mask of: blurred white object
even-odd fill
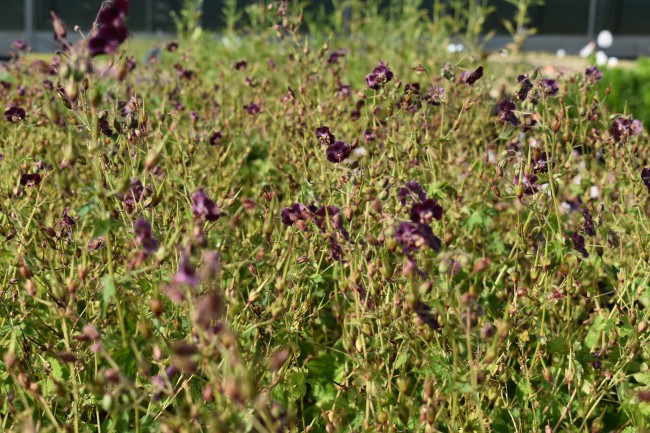
[[[596,47],[596,43],[593,41],[591,41],[584,47],[580,50],[579,55],[584,58],[585,58],[591,55],[594,51]]]
[[[592,199],[596,199],[599,197],[600,193],[599,189],[596,185],[590,187],[590,198]]]
[[[366,156],[368,152],[367,151],[365,147],[361,146],[354,149],[350,158],[351,161],[354,161],[359,160]]]
[[[613,37],[612,33],[608,30],[603,30],[598,34],[597,39],[597,45],[603,48],[608,48],[612,46],[613,41]]]
[[[455,48],[456,48],[456,52],[460,52],[464,51],[464,47],[465,48],[463,44],[457,44]]]
[[[456,51],[456,45],[452,43],[449,43],[447,47],[447,51],[450,53],[455,53]]]
[[[597,51],[596,54],[596,64],[599,66],[603,66],[607,64],[608,58],[604,51]]]
[[[607,65],[610,67],[614,67],[618,65],[619,63],[619,59],[616,57],[610,57],[607,62]]]
[[[564,58],[566,55],[566,50],[562,49],[558,49],[556,53],[557,57],[562,58]]]

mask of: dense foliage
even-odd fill
[[[2,431],[335,432],[574,432],[647,431],[650,417],[649,246],[648,226],[650,183],[648,136],[639,120],[609,111],[601,72],[593,67],[565,76],[544,75],[539,68],[518,65],[514,71],[465,41],[473,51],[450,54],[443,50],[457,20],[425,18],[410,1],[388,18],[350,1],[352,14],[344,27],[340,10],[320,27],[304,22],[297,3],[280,1],[251,11],[249,32],[218,37],[198,30],[192,10],[179,17],[179,38],[139,54],[124,48],[128,0],[105,4],[94,31],[72,46],[63,23],[55,21],[55,32],[64,49],[49,62],[32,58],[18,42],[15,58],[3,68],[1,94],[6,106],[0,129],[0,330],[0,410]],[[467,34],[479,10],[465,17]]]

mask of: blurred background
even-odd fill
[[[608,55],[623,58],[633,58],[650,54],[650,0],[545,0],[542,5],[534,5],[529,9],[530,27],[537,29],[537,33],[526,40],[523,49],[534,51],[550,51],[565,50],[567,54],[575,54],[590,41],[595,40],[600,30],[609,30],[613,35],[613,43],[608,49]],[[0,15],[0,53],[7,53],[15,39],[23,39],[37,52],[50,52],[58,46],[52,39],[50,11],[55,11],[66,23],[69,29],[78,24],[83,31],[89,29],[103,0],[13,0],[4,2],[3,11]],[[171,14],[180,10],[186,0],[132,0],[129,16],[129,28],[136,35],[140,33],[151,34],[172,33],[175,29]],[[494,7],[485,24],[486,32],[493,31],[494,35],[486,45],[486,49],[500,49],[512,40],[503,25],[503,19],[512,19],[516,11],[515,6],[507,0],[490,0],[489,5]],[[224,27],[223,11],[226,0],[204,0],[202,22],[204,29],[218,31]],[[333,8],[331,0],[313,0],[304,2],[307,14],[326,14]],[[454,0],[422,0],[422,8],[432,11],[435,3],[444,4]],[[252,3],[269,3],[269,0],[238,0],[238,8],[243,8]],[[391,2],[386,0],[382,4]]]

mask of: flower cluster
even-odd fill
[[[647,167],[642,169],[641,174],[641,178],[648,191],[649,194],[650,192],[650,168],[647,168]]]
[[[196,192],[192,195],[191,213],[197,218],[204,218],[208,221],[215,221],[224,215],[215,202],[201,189]]]
[[[610,133],[613,138],[617,143],[626,142],[629,137],[633,136],[637,136],[641,134],[643,130],[643,124],[638,120],[633,119],[629,117],[617,117],[613,122],[610,128]]]
[[[110,54],[115,53],[117,49],[128,37],[128,30],[126,26],[125,20],[129,7],[129,0],[114,0],[110,3],[104,4],[97,18],[97,26],[93,31],[88,41],[88,47],[92,58],[101,54]]]
[[[592,216],[591,216],[588,208],[584,208],[586,209],[583,209],[583,217],[584,221],[581,227],[581,228],[586,234],[590,236],[594,236],[596,235],[594,223]]]
[[[335,141],[335,137],[331,132],[329,127],[325,126],[320,126],[322,127],[318,127],[315,131],[316,136],[321,144],[326,145],[330,145],[334,143]]]
[[[379,90],[383,85],[392,80],[394,76],[392,72],[389,68],[383,61],[379,61],[377,66],[374,68],[373,72],[366,75],[365,79],[368,87],[375,90]]]
[[[16,123],[22,120],[26,117],[26,113],[24,109],[15,105],[13,105],[5,110],[4,115],[5,120],[10,121],[8,122]]]
[[[602,72],[595,66],[589,66],[585,71],[585,79],[592,84],[598,83],[602,78]]]
[[[328,146],[326,150],[326,154],[327,160],[333,163],[341,163],[349,157],[351,153],[351,146],[347,143],[343,141],[336,141]]]
[[[410,181],[398,193],[398,198],[404,206],[409,198],[413,201],[409,211],[410,221],[405,221],[398,224],[394,231],[394,236],[402,248],[402,252],[406,255],[409,260],[408,266],[416,269],[415,260],[413,253],[426,246],[438,252],[441,247],[441,240],[434,235],[431,224],[433,220],[441,220],[443,213],[443,209],[436,199],[428,198],[422,186],[416,181]]]
[[[585,246],[585,238],[577,232],[574,232],[572,235],[573,248],[577,251],[581,253],[585,259],[589,257],[589,254]]]
[[[283,225],[290,226],[296,225],[301,231],[306,231],[308,222],[312,221],[321,232],[327,236],[328,242],[331,248],[331,259],[338,261],[342,260],[343,251],[337,239],[336,233],[340,235],[347,241],[350,239],[349,234],[344,226],[344,220],[339,208],[335,206],[323,206],[319,208],[313,205],[306,206],[301,203],[294,203],[290,207],[284,208],[281,212],[281,218]]]
[[[498,112],[499,112],[498,117],[500,122],[508,122],[514,126],[518,126],[521,122],[514,112],[516,109],[516,105],[510,98],[505,98],[497,104]]]
[[[157,240],[153,237],[151,224],[147,220],[141,217],[134,223],[134,228],[136,236],[136,240],[138,244],[142,246],[145,255],[149,255],[155,253],[158,248],[158,244]]]

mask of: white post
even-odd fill
[[[590,0],[589,10],[588,33],[588,38],[590,41],[595,39],[596,33],[596,18],[597,6],[598,0]]]
[[[25,38],[27,43],[33,46],[34,42],[34,9],[33,0],[24,0],[24,26]]]
[[[153,27],[153,10],[154,6],[153,4],[153,0],[146,0],[145,5],[145,30],[148,32],[153,32],[154,28]]]

